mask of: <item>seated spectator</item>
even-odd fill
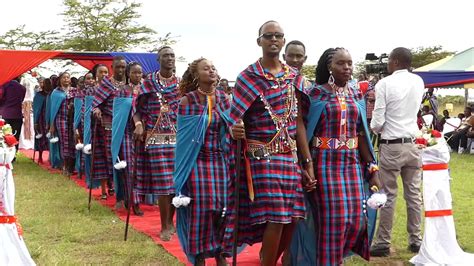
[[[439,120],[438,127],[437,127],[440,132],[443,132],[444,128],[444,125],[448,119],[450,119],[449,111],[447,110],[443,110],[443,117]]]
[[[461,154],[467,147],[467,141],[468,135],[472,137],[472,130],[471,130],[474,125],[474,116],[472,116],[472,110],[470,107],[466,107],[464,111],[464,119],[462,119],[462,122],[458,129],[445,135],[448,139],[447,141],[452,151],[456,151]]]
[[[428,105],[424,105],[422,108],[422,114],[423,123],[426,127],[430,128],[434,128],[435,125],[437,125],[437,119],[436,115]]]

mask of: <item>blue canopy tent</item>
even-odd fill
[[[429,88],[474,88],[474,46],[468,49],[419,68],[415,69],[414,73],[419,75],[424,81],[426,87]]]
[[[123,56],[128,63],[134,61],[139,63],[142,65],[144,73],[149,73],[159,69],[159,65],[156,54],[152,53],[139,53],[117,52],[84,52],[62,51],[35,51],[13,50],[0,50],[0,86],[12,79],[28,71],[49,59],[71,59],[84,67],[91,70],[95,64],[101,63],[106,65],[110,68],[112,64],[112,60],[114,56]]]

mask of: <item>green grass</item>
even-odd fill
[[[472,230],[472,226],[474,219],[474,155],[470,155],[466,154],[462,155],[451,153],[450,169],[451,177],[451,190],[453,201],[453,212],[458,242],[465,251],[470,253],[474,253],[474,233]],[[399,186],[396,208],[394,226],[392,233],[392,248],[396,251],[388,258],[375,258],[371,261],[370,265],[404,265],[410,265],[409,260],[415,255],[407,250],[408,244],[408,235],[406,229],[406,203],[403,197],[403,187],[401,182],[401,178],[398,178],[398,188]],[[359,258],[352,258],[348,260],[347,265],[369,265],[368,263]]]
[[[16,188],[16,211],[24,230],[24,237],[28,248],[35,262],[40,265],[153,265],[182,265],[177,259],[166,252],[161,246],[154,243],[149,237],[130,228],[127,242],[123,242],[123,237],[125,225],[110,209],[94,201],[90,213],[87,208],[88,192],[66,177],[58,174],[52,174],[44,170],[20,154],[14,170],[14,177]]]
[[[124,223],[116,217],[110,209],[94,202],[90,215],[87,209],[87,192],[62,175],[52,174],[42,169],[23,156],[19,156],[19,161],[15,165],[16,201],[17,213],[24,228],[25,241],[34,260],[41,265],[78,265],[91,264],[98,265],[182,265],[178,261],[148,237],[132,229],[129,233],[129,238],[128,242],[123,242]],[[459,245],[468,252],[474,253],[474,233],[471,226],[474,219],[473,209],[474,203],[474,155],[452,154],[451,167],[453,203],[454,216]],[[408,260],[414,255],[407,251],[406,214],[406,206],[403,198],[401,182],[399,182],[399,195],[397,202],[392,243],[395,250],[391,257],[382,259],[374,259],[369,265],[408,265]],[[348,260],[346,265],[368,265],[364,260],[354,257]]]

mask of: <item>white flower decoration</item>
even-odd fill
[[[191,200],[191,198],[183,195],[178,195],[180,196],[175,196],[172,200],[172,204],[177,208],[184,206],[184,207],[188,206]]]
[[[82,143],[77,143],[75,147],[77,149],[75,150],[79,150],[77,151],[83,150],[84,146],[84,144]]]
[[[118,158],[117,156],[117,163],[114,164],[114,168],[117,170],[121,170],[126,168],[127,166],[127,165],[126,161],[120,160],[119,156]]]
[[[84,146],[83,149],[82,148],[84,154],[90,155],[92,152],[92,145],[90,144],[88,144]]]
[[[49,131],[46,135],[46,136],[49,140],[51,138],[51,134]]]
[[[127,166],[127,165],[126,161],[120,161],[114,164],[114,168],[117,170],[121,170],[126,168]]]
[[[375,209],[376,209],[380,208],[384,206],[387,200],[387,195],[384,193],[377,193],[379,192],[372,194],[368,200],[367,199],[367,204],[370,208]]]
[[[37,139],[39,139],[43,137],[43,134],[38,134],[34,137]]]
[[[49,139],[50,143],[56,143],[60,140],[59,139],[58,137],[53,137],[55,138],[51,138],[50,141]]]

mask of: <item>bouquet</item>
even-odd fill
[[[424,148],[432,146],[437,145],[443,137],[442,133],[436,130],[424,127],[417,133],[415,141],[419,148]]]
[[[5,120],[0,117],[0,148],[6,148],[13,147],[18,144],[18,141],[13,134],[12,127],[8,124],[6,124]]]

